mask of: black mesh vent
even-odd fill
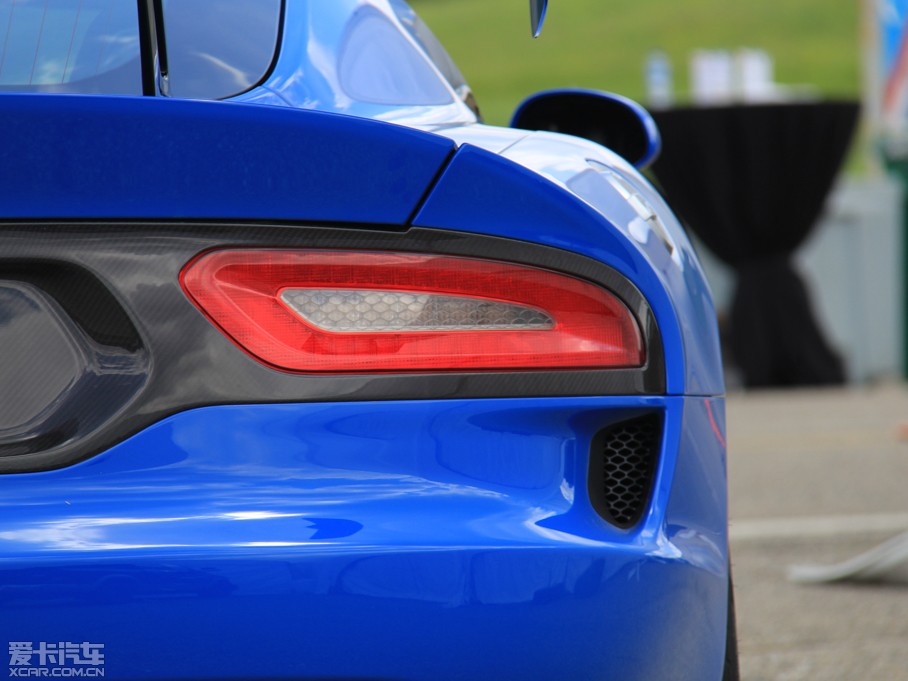
[[[662,418],[657,414],[648,414],[643,416],[621,422],[601,431],[594,439],[591,450],[589,476],[589,495],[595,510],[607,521],[621,528],[629,528],[639,521],[649,500],[652,481],[661,442]]]

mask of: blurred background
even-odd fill
[[[749,66],[757,83],[749,87],[751,98],[797,101],[855,101],[863,107],[860,122],[820,217],[797,246],[794,265],[804,279],[822,336],[842,359],[844,378],[854,384],[903,377],[906,363],[902,185],[901,159],[908,151],[887,140],[881,111],[886,73],[898,55],[885,34],[895,15],[897,25],[908,4],[903,0],[762,0],[758,3],[735,0],[559,0],[552,3],[541,38],[529,40],[527,9],[523,1],[491,2],[484,0],[415,0],[411,3],[439,37],[471,84],[487,123],[506,126],[518,101],[538,90],[561,87],[584,87],[618,92],[657,110],[662,107],[722,102],[723,93],[716,91],[716,67],[721,81],[723,56],[728,69],[737,69],[738,82],[727,84],[730,98],[745,96],[739,72]],[[710,248],[700,248],[723,323],[729,314],[735,287],[735,275]],[[731,361],[727,378],[731,389],[746,382]],[[712,94],[708,82],[710,66],[714,75]]]
[[[485,117],[491,124],[507,124],[518,101],[535,90],[558,87],[588,87],[613,91],[644,103],[647,99],[644,74],[646,59],[652,50],[663,50],[673,65],[676,95],[681,100],[688,99],[690,90],[688,63],[693,51],[703,49],[762,48],[775,60],[776,79],[781,83],[807,86],[826,96],[859,98],[861,91],[861,0],[604,0],[552,0],[542,36],[537,41],[528,40],[529,20],[524,0],[415,0],[410,3],[441,40],[477,94]]]
[[[725,342],[729,396],[727,401],[732,558],[735,572],[742,673],[744,681],[908,681],[908,393],[905,380],[908,363],[908,246],[905,201],[908,171],[908,0],[552,0],[541,38],[531,40],[525,0],[412,0],[411,4],[437,34],[469,81],[487,122],[506,126],[519,100],[543,88],[582,87],[618,92],[648,106],[663,130],[665,146],[685,147],[679,163],[666,156],[649,172],[686,223],[700,253],[715,296]],[[779,324],[782,341],[805,314],[812,319],[815,335],[806,332],[787,367],[767,374],[764,358],[735,358],[733,326],[748,328],[740,299],[746,276],[782,307],[803,292],[807,312],[794,310],[786,319],[764,320],[750,310],[751,329]],[[894,538],[902,547],[888,545],[890,568],[816,584],[797,583],[789,577],[792,565],[846,566]],[[719,169],[697,190],[676,183],[671,164],[687,169],[712,163]],[[785,245],[769,247],[758,238],[732,243],[729,236],[749,233],[776,232]],[[722,223],[722,202],[738,200],[740,225]],[[778,263],[795,279],[779,290]],[[821,355],[824,365],[803,375],[791,366],[810,366]],[[718,180],[725,172],[734,176],[734,192]],[[764,136],[777,147],[761,157]],[[759,215],[763,223],[744,225],[750,215]]]

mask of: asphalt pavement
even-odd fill
[[[744,681],[908,681],[908,581],[809,585],[790,582],[787,569],[797,564],[835,564],[854,557],[908,530],[908,385],[888,384],[868,388],[735,392],[727,400],[732,561],[735,578],[742,677]]]

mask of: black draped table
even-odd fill
[[[812,102],[677,108],[652,112],[663,137],[663,150],[652,169],[667,199],[687,226],[724,262],[735,270],[737,281],[730,313],[730,351],[748,387],[832,384],[844,382],[842,361],[826,341],[816,322],[803,281],[792,266],[792,256],[815,225],[851,141],[860,108],[853,102]]]

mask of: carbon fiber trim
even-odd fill
[[[52,223],[6,224],[1,229],[0,281],[35,280],[33,272],[53,267],[89,278],[105,292],[102,311],[68,300],[62,291],[49,291],[75,322],[102,343],[117,345],[124,352],[147,352],[149,360],[137,364],[144,373],[139,391],[125,395],[111,395],[84,405],[93,418],[84,413],[67,439],[48,448],[24,452],[15,442],[0,441],[0,472],[36,471],[61,467],[90,457],[168,415],[191,408],[213,404],[475,398],[529,396],[640,395],[665,393],[665,377],[661,340],[652,314],[641,294],[626,279],[601,263],[566,251],[506,239],[428,229],[378,231],[349,227],[303,227],[291,225],[180,223]],[[182,267],[200,252],[225,247],[327,248],[427,252],[499,259],[558,270],[598,283],[616,294],[631,308],[645,332],[648,361],[642,369],[591,371],[504,372],[327,376],[290,374],[270,368],[248,356],[211,324],[185,296],[177,280]],[[7,386],[2,386],[0,401],[16,399]]]

